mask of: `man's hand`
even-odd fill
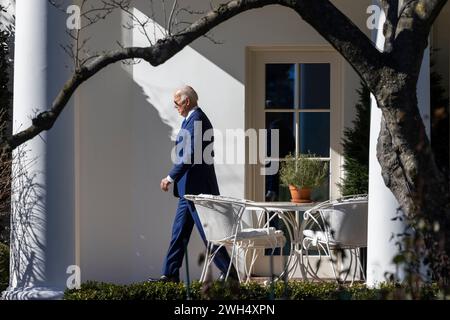
[[[169,190],[169,185],[171,184],[169,180],[167,178],[163,178],[161,181],[160,185],[161,189],[162,190],[166,192]]]

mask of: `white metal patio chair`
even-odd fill
[[[230,259],[238,272],[239,281],[243,280],[240,273],[243,273],[247,282],[251,277],[251,273],[257,256],[255,249],[265,249],[269,248],[273,249],[284,246],[286,239],[283,232],[265,224],[261,227],[254,227],[261,224],[262,219],[258,219],[253,215],[244,219],[243,216],[246,209],[246,205],[252,203],[252,201],[230,197],[201,194],[199,195],[185,195],[186,199],[194,203],[205,233],[207,241],[207,247],[204,264],[201,276],[199,281],[204,281],[215,255],[221,247],[225,246],[231,249]],[[252,258],[249,264],[247,262],[247,253],[252,251]],[[244,261],[242,266],[239,265],[240,256]],[[226,276],[227,278],[231,268],[231,263]],[[243,256],[239,255],[239,252],[243,252]],[[256,219],[255,224],[252,222]]]
[[[360,258],[360,248],[367,247],[367,227],[368,205],[367,195],[355,195],[341,198],[336,200],[332,200],[321,203],[304,213],[304,219],[302,247],[306,256],[305,268],[308,275],[312,276],[314,279],[321,280],[317,273],[323,258],[329,261],[336,281],[346,281],[353,268],[353,273],[351,284],[355,281],[358,270],[364,278],[364,271]],[[346,268],[342,268],[337,272],[335,264],[339,261],[333,257],[333,253],[344,252],[344,250],[350,252],[350,262]],[[312,265],[310,257],[312,250],[318,255],[319,260],[315,266]],[[341,258],[340,264],[343,266],[344,262]],[[341,279],[342,273],[345,273],[345,277]]]

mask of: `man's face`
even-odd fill
[[[182,102],[181,95],[174,94],[174,101],[175,107],[180,115],[183,117],[185,117],[188,115],[189,111],[189,98],[186,98],[184,102],[183,100]]]

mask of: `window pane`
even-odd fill
[[[330,112],[304,112],[300,114],[299,132],[300,136],[300,153],[304,154],[311,153],[321,157],[329,157],[330,141]]]
[[[283,202],[292,200],[288,186],[282,186],[279,177],[279,173],[272,175],[265,175],[265,201],[281,201]],[[281,164],[279,161],[279,168]]]
[[[330,109],[330,64],[324,64],[314,63],[312,64],[300,64],[300,109]]]
[[[266,90],[265,105],[266,109],[273,108],[273,109],[288,108],[294,108],[294,94],[295,72],[295,64],[266,64],[266,77],[265,82]]]
[[[283,158],[289,153],[295,153],[294,118],[294,113],[284,112],[266,112],[267,145],[267,157],[277,157],[275,152],[272,152],[272,148],[277,146],[271,146],[271,131],[269,130],[278,129],[279,131],[278,154],[278,158]]]
[[[330,162],[326,161],[328,164],[328,178],[324,180],[324,182],[318,187],[311,190],[311,200],[315,202],[322,202],[328,200],[329,200],[329,196],[330,182],[329,174]]]

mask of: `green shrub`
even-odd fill
[[[65,293],[65,299],[68,300],[180,300],[186,298],[186,289],[184,284],[180,283],[149,283],[147,282],[129,285],[119,285],[95,282],[87,282],[81,286],[80,290],[75,289],[67,290]]]
[[[6,244],[0,243],[0,292],[5,290],[8,286],[9,282],[9,248]]]
[[[298,188],[312,188],[319,187],[328,175],[328,165],[326,162],[316,159],[316,154],[301,154],[295,157],[290,153],[285,159],[281,166],[280,173],[280,179],[283,185],[287,186],[292,185]]]
[[[370,115],[371,107],[370,92],[367,86],[361,81],[361,87],[357,92],[359,96],[359,100],[355,107],[356,109],[356,115],[352,127],[344,129],[344,137],[342,141],[344,161],[343,168],[345,172],[345,176],[338,185],[341,190],[343,196],[357,194],[363,194],[368,193],[369,154],[370,124]]]
[[[306,282],[296,281],[289,286],[291,291],[289,295],[293,300],[318,300],[316,299],[325,300],[335,300],[339,299],[339,286],[334,282],[319,283],[310,282]]]
[[[320,283],[301,281],[289,281],[286,287],[283,282],[277,282],[273,287],[274,298],[292,300],[373,300],[396,299],[411,299],[408,289],[402,286],[392,284],[384,285],[377,289],[369,288],[362,284],[356,284],[352,286],[344,285],[339,285],[333,282]],[[87,282],[78,290],[74,289],[65,291],[65,299],[70,300],[185,300],[187,296],[186,286],[182,283],[140,283],[129,285],[118,285],[94,282]],[[193,282],[190,287],[190,298],[194,300],[262,300],[271,298],[271,287],[255,282],[244,284],[215,282],[204,285],[198,282]],[[420,299],[438,299],[438,289],[435,285],[423,287]]]

